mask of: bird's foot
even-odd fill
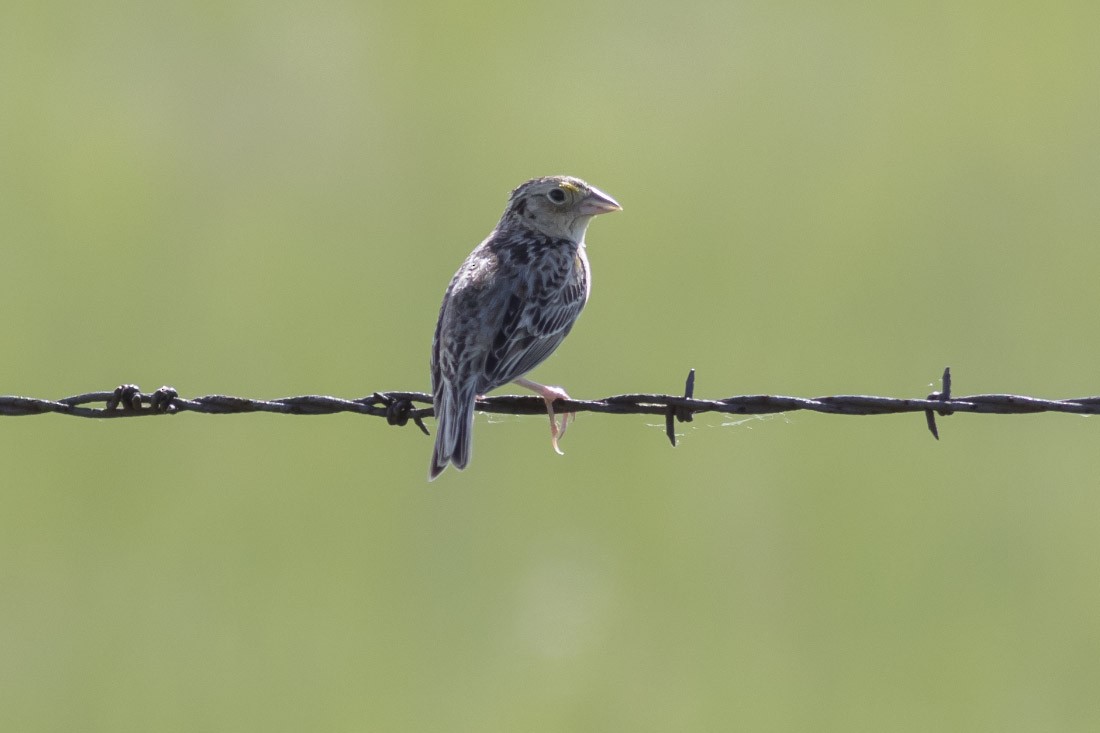
[[[559,413],[561,417],[560,424],[556,420],[553,402],[558,399],[567,400],[571,399],[564,389],[560,387],[544,385],[522,378],[515,380],[516,384],[531,390],[540,395],[545,402],[550,423],[550,428],[552,439],[552,448],[560,455],[564,455],[558,444],[559,439],[563,437],[570,421],[575,420],[576,414],[572,412]]]

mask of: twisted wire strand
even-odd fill
[[[668,438],[675,446],[674,421],[690,422],[695,415],[712,412],[735,415],[762,415],[802,410],[841,415],[875,415],[923,412],[932,435],[939,438],[935,415],[946,416],[958,412],[989,414],[1028,414],[1046,412],[1100,415],[1100,396],[1055,400],[1008,394],[980,394],[961,397],[951,396],[951,373],[948,367],[943,373],[943,388],[923,398],[900,398],[857,395],[841,395],[807,398],[777,395],[743,395],[711,400],[694,398],[694,369],[689,373],[683,395],[653,394],[622,394],[595,400],[556,400],[555,411],[624,414],[665,415]],[[386,418],[390,425],[406,425],[411,419],[425,434],[429,432],[422,419],[433,415],[431,395],[420,392],[388,391],[352,400],[322,395],[306,395],[266,400],[215,394],[185,399],[172,387],[163,387],[151,393],[143,393],[136,385],[124,384],[111,391],[92,392],[54,400],[15,396],[0,396],[0,416],[24,416],[51,413],[88,418],[116,418],[192,412],[208,414],[231,414],[265,412],[291,415],[323,415],[347,412]],[[538,396],[504,395],[478,399],[477,408],[481,412],[517,415],[546,414],[545,402]],[[102,407],[89,407],[102,402]]]

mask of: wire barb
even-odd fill
[[[404,426],[411,418],[424,435],[431,435],[420,416],[410,415],[414,408],[412,400],[407,397],[395,397],[375,391],[372,398],[377,402],[385,406],[387,423],[391,425]]]
[[[928,395],[927,399],[945,402],[951,400],[951,372],[949,366],[944,369],[942,377],[942,387],[940,392],[934,392]],[[953,414],[953,410],[946,408],[942,408],[935,411],[929,409],[925,411],[926,420],[928,428],[936,440],[939,440],[939,435],[934,413],[936,412],[945,417]]]
[[[142,406],[142,397],[139,386],[131,384],[122,384],[113,391],[111,398],[106,401],[105,410],[112,411],[120,407],[126,411],[136,412],[141,410]]]
[[[694,395],[695,370],[688,372],[683,395],[641,394],[616,395],[597,400],[558,400],[554,406],[562,411],[664,416],[667,438],[676,446],[675,422],[690,422],[695,415],[710,412],[735,415],[774,414],[802,410],[839,415],[875,415],[923,412],[930,432],[939,440],[935,417],[963,412],[987,414],[1024,414],[1051,412],[1090,415],[1100,414],[1100,396],[1059,400],[1051,400],[1011,394],[983,394],[953,398],[950,367],[943,371],[941,390],[922,399],[848,395],[807,398],[773,395],[743,395],[714,400],[697,399]],[[430,433],[422,420],[433,415],[432,396],[421,392],[379,392],[354,400],[316,394],[264,400],[214,394],[185,400],[173,387],[164,386],[147,395],[135,385],[123,384],[111,391],[95,392],[54,400],[0,395],[0,416],[25,416],[52,413],[89,418],[114,418],[194,412],[210,414],[265,412],[292,415],[318,415],[348,412],[385,418],[388,424],[400,427],[411,421],[426,435]],[[481,412],[517,415],[545,415],[545,402],[538,396],[506,395],[479,399],[475,405]]]
[[[674,418],[680,422],[691,422],[693,419],[693,414],[689,409],[682,405],[676,406],[670,405],[667,410],[666,415],[666,434],[670,441],[672,446],[676,447],[676,437],[674,429]],[[685,383],[684,400],[689,400],[693,399],[695,376],[695,369],[690,369]]]

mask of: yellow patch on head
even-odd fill
[[[561,188],[567,190],[571,192],[576,193],[580,192],[580,188],[575,184],[569,181],[563,181],[557,185]]]

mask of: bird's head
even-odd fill
[[[527,181],[513,191],[501,222],[501,226],[523,224],[551,237],[568,239],[578,242],[582,240],[589,222],[593,216],[620,210],[621,206],[607,194],[577,178],[566,176],[550,176]]]

